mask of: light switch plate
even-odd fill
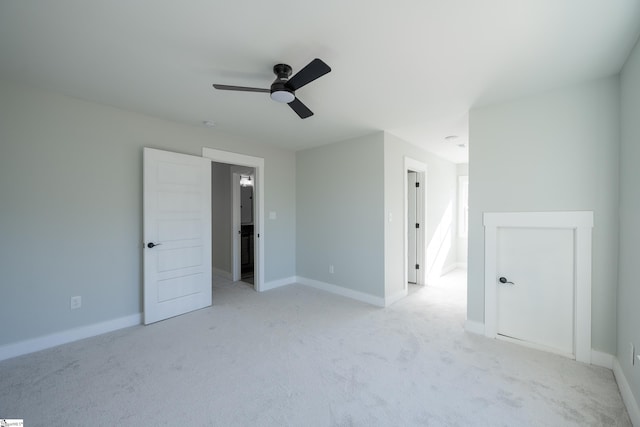
[[[82,300],[81,296],[72,296],[70,300],[70,309],[72,309],[72,310],[80,308],[82,304]]]

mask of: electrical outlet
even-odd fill
[[[72,296],[70,302],[70,307],[72,310],[80,308],[82,304],[82,297],[80,296]]]
[[[329,272],[330,274],[334,274],[334,267],[333,265],[329,265]]]
[[[630,349],[631,365],[634,365],[635,363],[635,349],[634,344],[630,342]]]

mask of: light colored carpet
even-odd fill
[[[214,289],[214,306],[150,326],[130,328],[0,363],[0,418],[25,418],[25,426],[63,425],[68,426],[118,425],[125,426],[185,425],[252,426],[631,426],[611,371],[504,342],[484,338],[463,332],[465,309],[464,273],[456,270],[432,287],[412,288],[410,296],[388,308],[381,309],[299,285],[292,285],[259,294],[244,284],[222,283]]]

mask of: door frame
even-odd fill
[[[491,338],[497,338],[497,281],[498,277],[497,266],[497,240],[498,228],[549,228],[570,229],[574,230],[574,349],[575,360],[586,363],[591,363],[591,280],[593,211],[569,211],[567,212],[515,212],[483,213],[483,219],[485,230],[485,278],[484,282],[485,298],[485,336]],[[547,348],[533,344],[529,346],[543,350]]]
[[[255,169],[254,190],[254,278],[254,287],[256,291],[261,292],[264,288],[264,242],[265,238],[263,229],[264,225],[264,190],[265,186],[264,175],[264,158],[204,147],[202,149],[202,157],[210,159],[211,161],[236,165],[251,167]]]
[[[421,201],[417,205],[416,221],[422,225],[418,230],[416,237],[416,244],[418,248],[417,260],[420,267],[417,272],[416,279],[416,285],[426,285],[426,279],[427,264],[426,253],[427,196],[427,165],[424,163],[409,157],[404,157],[403,178],[403,186],[404,214],[403,218],[404,228],[403,243],[404,267],[403,290],[408,291],[408,242],[409,238],[408,233],[408,172],[416,172],[418,180],[421,184],[418,191],[418,200]]]
[[[241,280],[241,264],[239,255],[241,246],[240,237],[238,231],[241,227],[240,214],[240,210],[239,206],[240,202],[240,185],[239,183],[241,174],[237,172],[232,172],[231,178],[232,182],[232,186],[231,190],[232,198],[231,204],[232,206],[232,224],[231,228],[232,256],[232,278],[233,282]]]

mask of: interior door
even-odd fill
[[[413,284],[417,283],[417,270],[416,266],[418,263],[418,244],[416,223],[418,222],[417,215],[417,210],[418,206],[417,201],[417,189],[416,185],[417,181],[417,172],[409,171],[407,176],[408,184],[408,216],[407,220],[408,228],[408,235],[407,237],[408,245],[407,249],[408,253],[408,264],[407,268],[408,274],[408,282]]]
[[[574,229],[517,228],[499,228],[497,236],[497,311],[497,334],[536,344],[566,355],[574,355]]]
[[[143,210],[144,256],[144,323],[148,324],[212,305],[211,245],[211,163],[209,159],[148,148],[144,148]]]

